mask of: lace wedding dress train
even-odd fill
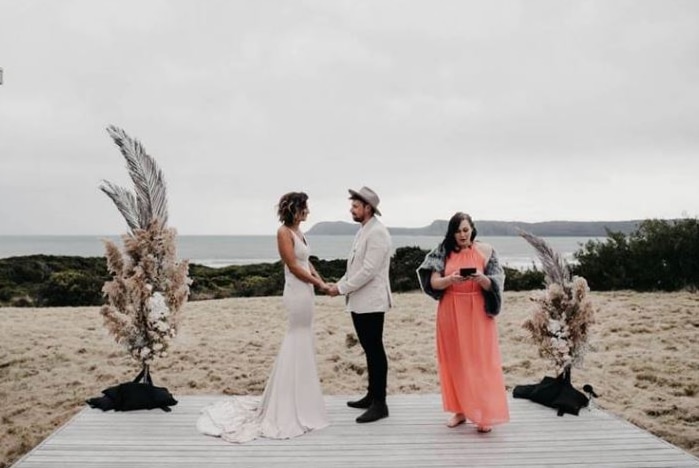
[[[314,302],[313,286],[298,279],[285,267],[285,282],[283,301],[287,315],[288,328],[261,399],[253,397],[232,397],[215,403],[203,409],[197,423],[198,430],[204,434],[220,437],[228,442],[243,443],[260,437],[283,439],[295,437],[312,430],[326,427],[328,424],[321,387],[317,373],[312,326]],[[297,260],[307,268],[310,253],[306,240],[296,236],[294,250]]]

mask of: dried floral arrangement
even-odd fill
[[[565,260],[541,238],[520,229],[520,234],[536,251],[541,262],[546,282],[546,290],[536,293],[531,299],[538,305],[531,317],[523,323],[523,328],[529,332],[531,340],[537,345],[540,356],[551,359],[558,376],[569,380],[571,367],[580,367],[589,348],[589,340],[590,326],[594,323],[595,317],[594,308],[588,296],[589,288],[586,280],[582,277],[571,275],[569,266]]]
[[[106,129],[126,160],[129,175],[134,185],[133,192],[105,181],[98,187],[110,197],[127,222],[129,231],[122,236],[123,252],[113,241],[105,240],[107,266],[113,280],[104,283],[103,290],[108,302],[100,308],[105,325],[117,342],[125,346],[131,356],[142,364],[144,379],[148,378],[149,365],[157,358],[167,356],[171,341],[177,335],[179,314],[189,295],[188,261],[178,261],[176,251],[176,229],[167,226],[168,213],[165,181],[161,171],[152,157],[148,155],[139,141],[131,138],[120,128],[110,126]]]

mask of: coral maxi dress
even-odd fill
[[[485,314],[485,302],[480,286],[474,281],[465,281],[446,288],[438,306],[436,324],[437,353],[444,411],[464,414],[466,418],[479,426],[490,426],[510,421],[500,354],[496,321]],[[484,272],[485,260],[480,252],[474,246],[451,254],[446,262],[444,276],[448,275],[462,267],[476,267],[479,272]]]

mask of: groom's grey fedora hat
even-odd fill
[[[380,200],[379,196],[372,190],[365,186],[358,191],[348,189],[349,193],[354,197],[356,197],[368,204],[372,207],[376,215],[382,215],[378,208]]]

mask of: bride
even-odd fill
[[[198,430],[204,434],[220,437],[228,442],[243,443],[260,437],[283,439],[295,437],[315,429],[320,429],[328,425],[324,402],[316,367],[312,326],[314,302],[314,286],[326,291],[328,287],[309,261],[310,251],[308,243],[300,229],[300,223],[306,220],[309,213],[307,204],[308,196],[302,192],[291,192],[282,196],[278,205],[278,216],[282,224],[277,232],[277,243],[280,256],[284,264],[285,282],[283,296],[283,302],[287,316],[288,328],[264,391],[261,401],[257,399],[234,397],[213,404],[203,409],[197,423]]]

